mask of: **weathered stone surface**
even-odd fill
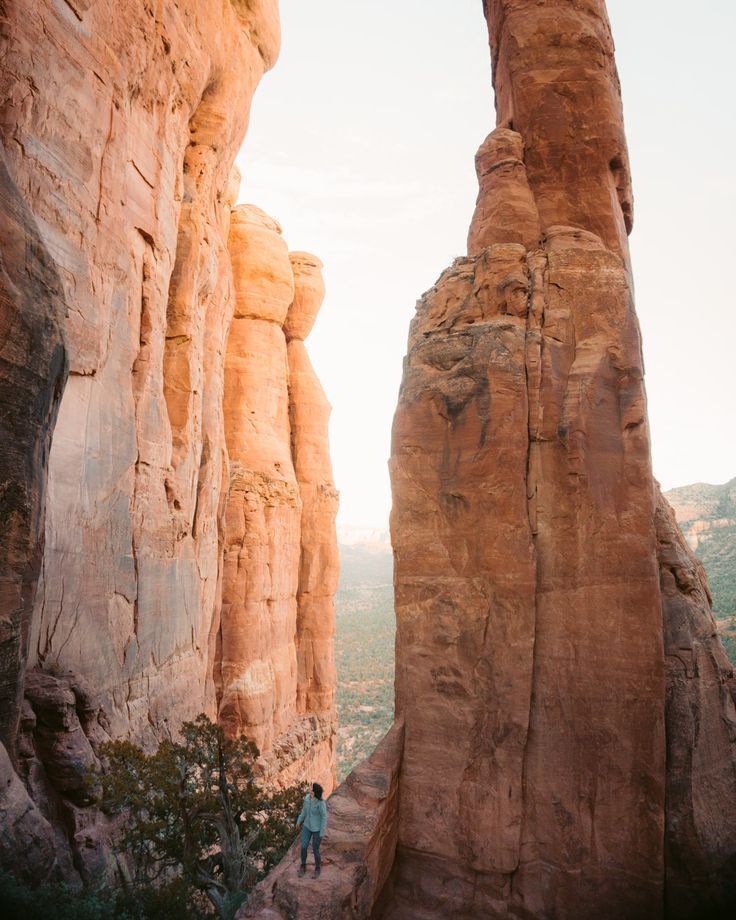
[[[110,740],[107,721],[91,688],[75,673],[58,669],[53,674],[33,669],[26,674],[24,703],[18,746],[18,771],[41,814],[48,823],[48,844],[54,850],[56,875],[73,884],[116,883],[121,872],[121,857],[113,852],[112,838],[121,819],[105,815],[94,804],[99,792],[99,785],[93,781],[93,772],[100,766],[96,753],[97,744]]]
[[[400,854],[395,892],[418,890],[400,874],[403,863],[412,869],[428,911],[450,910],[456,916],[499,916],[513,905],[533,916],[591,911],[603,898],[638,917],[661,902],[661,845],[663,814],[663,671],[651,484],[638,337],[624,264],[594,236],[571,228],[548,228],[546,249],[529,252],[517,244],[493,245],[474,259],[459,259],[418,306],[394,428],[391,468],[395,502],[391,528],[396,558],[397,651],[397,711],[406,720],[407,734],[400,789]],[[417,853],[430,857],[423,878]],[[621,822],[621,814],[638,814],[637,822]]]
[[[54,877],[57,864],[52,828],[30,796],[14,769],[5,747],[0,742],[0,866],[23,880],[36,883]]]
[[[667,658],[667,753],[665,746],[665,677],[655,489],[651,474],[640,340],[634,311],[626,234],[631,225],[631,197],[612,42],[603,2],[567,3],[500,0],[487,3],[499,125],[478,153],[480,194],[469,238],[469,258],[458,259],[417,306],[395,422],[391,463],[397,618],[397,713],[407,724],[399,794],[399,845],[382,917],[658,917],[664,906],[675,916],[695,916],[695,904],[727,904],[735,854],[730,807],[736,807],[732,710],[726,674],[710,622],[709,668],[695,684],[677,686]],[[700,745],[674,711],[694,709],[696,697],[715,738],[701,744],[702,774],[683,763]],[[709,768],[719,779],[708,793],[698,791]],[[675,615],[665,593],[665,639]],[[679,779],[666,771],[673,754],[681,761]],[[691,891],[689,904],[674,893],[677,882]],[[720,795],[730,802],[723,814],[714,805]],[[667,783],[667,844],[663,848]],[[697,797],[692,808],[684,787]]]
[[[232,731],[246,731],[264,750],[264,766],[273,776],[318,779],[329,788],[334,774],[334,678],[330,648],[313,666],[314,700],[297,703],[297,596],[300,580],[302,502],[292,460],[287,344],[283,326],[294,297],[294,270],[272,220],[253,208],[232,212],[240,182],[232,165],[247,128],[251,98],[263,72],[276,61],[280,38],[277,0],[188,0],[165,4],[127,0],[37,0],[1,7],[0,123],[8,169],[0,169],[4,232],[0,294],[0,389],[3,435],[0,451],[0,499],[5,511],[0,576],[0,735],[48,826],[65,830],[54,857],[62,875],[105,876],[108,828],[91,805],[83,779],[102,737],[129,737],[149,747],[200,712],[217,713]],[[314,258],[305,257],[295,335],[306,335],[322,296]],[[226,241],[246,223],[250,230],[231,258]],[[321,559],[302,568],[332,578]],[[319,556],[313,522],[304,545]],[[326,451],[326,413],[323,432],[308,435]],[[273,250],[260,244],[269,236],[280,241]],[[320,515],[310,494],[310,523]],[[307,407],[318,400],[305,384]],[[317,488],[330,478],[328,461]],[[23,704],[23,674],[30,670]],[[228,600],[221,618],[223,584]]]
[[[248,902],[238,913],[238,920],[285,920],[292,917],[301,920],[364,920],[369,917],[386,882],[393,862],[397,839],[398,779],[403,743],[403,725],[397,721],[371,757],[354,770],[328,800],[329,824],[321,849],[323,868],[319,881],[298,877],[300,842],[296,841],[283,861],[253,892]]]
[[[479,183],[479,191],[476,208],[468,235],[468,252],[472,257],[494,243],[519,243],[532,250],[541,244],[541,225],[536,203],[530,189],[524,161],[523,138],[516,132],[503,128],[496,128],[481,146],[476,156],[476,167]]]
[[[229,261],[226,240],[231,204],[227,197],[232,162],[246,131],[252,94],[264,69],[274,61],[278,47],[277,0],[244,4],[187,2],[161,5],[103,0],[74,8],[47,0],[37,0],[33,15],[20,3],[5,9],[0,112],[11,174],[32,209],[61,280],[61,293],[70,306],[62,326],[71,366],[50,455],[45,554],[31,637],[31,664],[58,662],[87,678],[99,693],[114,732],[152,741],[165,725],[216,706],[210,669],[212,625],[218,609],[218,519],[226,458],[222,414],[223,352],[231,310]]]
[[[627,235],[633,224],[633,200],[619,86],[614,59],[614,48],[604,0],[550,0],[541,5],[534,0],[484,0],[492,55],[497,125],[517,132],[523,140],[526,171],[543,227],[558,224],[584,228],[599,237],[607,248],[626,259],[628,255]]]
[[[241,206],[233,212],[229,243],[233,265],[236,307],[227,346],[225,385],[226,431],[230,463],[230,485],[226,505],[224,538],[223,601],[216,679],[220,685],[220,718],[230,732],[252,736],[262,753],[261,767],[274,780],[285,782],[307,776],[329,789],[334,785],[335,677],[333,654],[334,606],[338,564],[334,523],[337,507],[328,448],[329,406],[307,356],[302,339],[310,332],[325,292],[318,258],[302,253],[289,254],[278,224],[254,206]]]
[[[43,514],[46,497],[47,465],[52,433],[68,367],[60,327],[66,309],[61,285],[52,257],[43,240],[37,223],[7,167],[5,153],[0,149],[0,235],[3,243],[0,264],[0,517],[2,524],[0,563],[0,740],[14,757],[34,601],[43,552]]]
[[[295,296],[285,323],[289,372],[289,405],[293,459],[302,504],[301,523],[301,547],[297,601],[297,645],[298,667],[297,706],[299,713],[320,713],[325,720],[335,722],[334,702],[336,677],[334,661],[334,636],[335,626],[334,595],[337,590],[339,563],[335,525],[339,497],[334,484],[329,451],[328,427],[331,408],[312,366],[303,340],[311,330],[324,297],[324,284],[321,274],[321,261],[307,253],[290,253],[295,281]],[[312,755],[323,760],[318,771],[322,776],[329,775],[328,789],[334,785],[334,736],[329,749]]]
[[[219,664],[221,685],[219,717],[230,733],[247,733],[261,750],[268,750],[293,719],[296,696],[296,598],[300,549],[301,503],[292,461],[289,416],[287,347],[282,327],[294,295],[293,275],[286,244],[277,225],[257,209],[246,206],[234,210],[229,242],[234,271],[235,309],[227,344],[225,379],[225,425],[230,465],[230,484],[225,507],[223,585]]]

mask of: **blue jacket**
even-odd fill
[[[324,836],[327,824],[327,808],[324,800],[319,800],[310,793],[305,796],[303,807],[298,819],[297,820],[297,826],[299,826],[304,822],[305,827],[312,832],[319,832],[320,838]]]

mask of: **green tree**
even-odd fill
[[[202,714],[195,721],[182,725],[180,741],[164,741],[154,754],[147,754],[130,742],[118,741],[104,745],[100,752],[107,764],[103,779],[103,806],[107,811],[125,813],[125,826],[120,847],[132,858],[138,883],[147,885],[179,878],[190,888],[204,893],[223,920],[230,920],[255,883],[282,857],[294,837],[294,820],[304,793],[303,786],[268,792],[256,781],[255,764],[258,753],[254,745],[245,739],[229,740],[220,727]]]

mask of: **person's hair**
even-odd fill
[[[323,788],[320,784],[316,782],[312,784],[312,789],[315,796],[318,800],[321,800],[323,795]]]

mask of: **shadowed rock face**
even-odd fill
[[[364,905],[357,881],[351,903],[332,873],[321,904],[280,874],[263,881],[248,917],[501,918],[632,918],[726,916],[736,901],[736,759],[732,672],[717,640],[702,569],[688,550],[652,478],[640,338],[633,300],[627,239],[632,220],[632,200],[612,39],[603,0],[486,0],[499,123],[477,154],[480,193],[468,240],[468,257],[458,258],[416,306],[394,426],[391,462],[397,627],[396,710],[405,732],[398,777],[398,834],[386,839],[383,859],[394,857],[393,871],[374,905]],[[338,873],[341,883],[357,876],[352,863]],[[378,869],[363,858],[364,878],[376,879]]]
[[[3,232],[0,277],[1,500],[5,529],[0,536],[0,740],[5,746],[0,811],[10,822],[0,835],[2,862],[42,875],[101,877],[108,869],[103,822],[88,802],[79,777],[96,762],[95,747],[102,737],[128,737],[149,747],[201,711],[220,716],[230,731],[252,736],[263,750],[262,769],[274,781],[310,776],[330,788],[334,779],[334,674],[331,646],[336,553],[334,535],[335,494],[327,452],[327,405],[304,353],[295,359],[295,388],[290,394],[286,320],[293,302],[295,347],[310,328],[324,292],[317,259],[297,253],[293,263],[275,222],[253,208],[232,212],[240,184],[233,162],[247,129],[252,93],[279,53],[278,0],[140,0],[36,0],[2,5],[0,107],[5,166],[0,168]],[[303,644],[297,634],[303,606],[308,624]]]
[[[46,493],[48,453],[61,395],[66,380],[67,366],[60,325],[65,309],[60,279],[35,219],[7,167],[5,153],[0,151],[0,211],[2,250],[0,261],[0,511],[3,532],[0,562],[0,742],[14,754],[23,694],[23,683],[34,604],[43,551],[43,516]]]
[[[736,723],[736,680],[717,634],[711,607],[711,599],[703,566],[691,551],[665,498],[658,494],[656,521],[662,597],[667,680],[666,713],[667,738],[666,807],[666,913],[671,918],[730,917],[736,902]]]

